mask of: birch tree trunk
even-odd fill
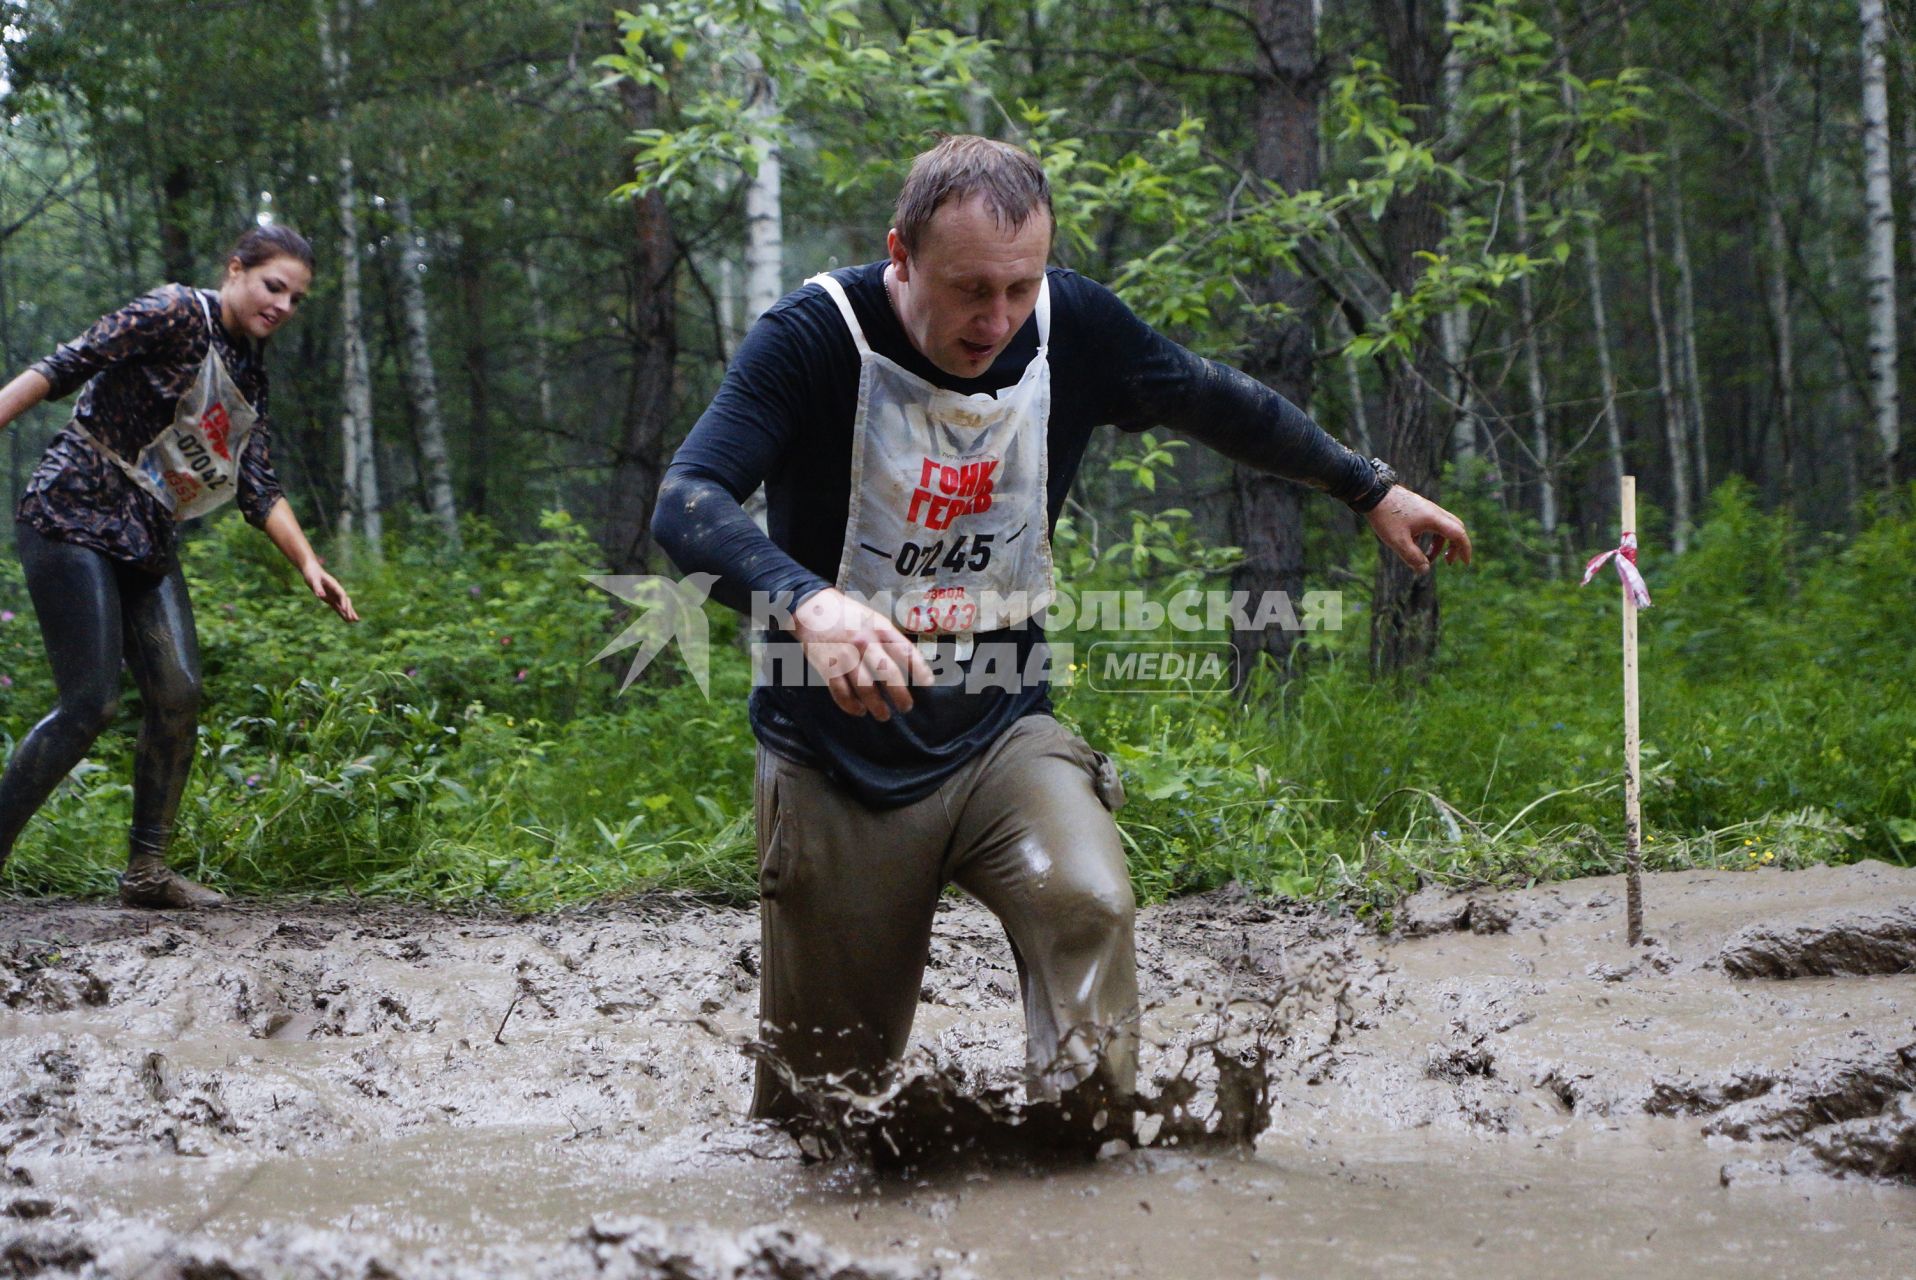
[[[1611,477],[1610,493],[1620,493],[1625,470],[1619,400],[1601,258],[1593,217],[1581,221],[1580,253],[1592,315],[1592,329],[1599,374],[1600,414]],[[1574,116],[1578,103],[1577,92],[1569,75],[1559,77],[1559,92],[1567,114]],[[1573,186],[1573,198],[1579,211],[1589,206],[1586,184],[1580,178]],[[1559,6],[1552,0],[1551,9],[1554,26],[1561,32],[1564,25]]]
[[[489,502],[490,459],[492,453],[491,378],[492,364],[487,327],[489,294],[486,285],[488,249],[485,230],[474,220],[460,229],[456,270],[461,301],[464,340],[461,360],[469,409],[465,438],[467,461],[466,510],[476,515],[486,515]]]
[[[1900,441],[1894,226],[1890,173],[1889,126],[1884,48],[1886,28],[1883,0],[1859,0],[1862,30],[1863,126],[1867,226],[1866,277],[1869,301],[1869,332],[1868,347],[1872,415],[1884,484],[1895,485]]]
[[[7,284],[6,237],[0,235],[0,366],[10,370],[16,367],[13,354],[12,311]],[[9,501],[13,508],[17,508],[22,488],[22,427],[18,424],[8,433],[9,471],[10,476]],[[0,175],[0,195],[4,195],[4,175]]]
[[[1604,427],[1606,450],[1614,484],[1611,492],[1619,492],[1625,468],[1621,418],[1609,320],[1607,311],[1600,253],[1594,226],[1586,222],[1582,230],[1580,255],[1583,263],[1592,313],[1592,324],[1599,370],[1601,406],[1600,411]]]
[[[1795,353],[1791,290],[1788,267],[1790,249],[1778,178],[1776,112],[1780,83],[1770,70],[1763,32],[1759,26],[1756,36],[1758,91],[1752,106],[1761,178],[1765,231],[1764,263],[1766,287],[1765,298],[1772,331],[1774,384],[1773,397],[1782,493],[1788,502],[1796,496]]]
[[[1530,275],[1526,272],[1519,276],[1518,321],[1532,429],[1532,453],[1537,467],[1539,527],[1553,548],[1559,513],[1544,380],[1537,336],[1534,297]],[[1511,175],[1512,217],[1518,254],[1527,256],[1531,247],[1527,202],[1527,185],[1523,147],[1523,122],[1520,108],[1513,106],[1510,116],[1509,156]],[[1554,577],[1556,556],[1554,549],[1551,554]]]
[[[1693,521],[1688,445],[1673,378],[1669,334],[1663,308],[1660,238],[1657,222],[1656,194],[1647,174],[1639,179],[1642,240],[1646,254],[1646,297],[1657,353],[1658,384],[1669,463],[1673,550],[1679,554],[1686,550]],[[1624,0],[1615,0],[1620,40],[1628,62],[1631,43],[1628,8]],[[1638,151],[1649,149],[1640,124],[1634,133]]]
[[[744,328],[748,328],[783,295],[782,214],[782,157],[774,136],[778,109],[776,82],[768,74],[759,56],[748,48],[740,55],[748,77],[746,118],[757,155],[757,167],[747,186],[745,208],[746,223]],[[762,530],[768,527],[767,501],[763,484],[745,499],[744,508]]]
[[[1662,301],[1662,276],[1656,198],[1651,181],[1645,176],[1640,183],[1643,241],[1646,254],[1646,296],[1656,346],[1659,391],[1670,470],[1670,490],[1672,506],[1672,549],[1678,554],[1685,552],[1693,523],[1690,458],[1684,420],[1674,382],[1669,334]]]
[[[550,318],[543,292],[543,276],[534,250],[528,249],[523,263],[533,328],[532,338],[538,419],[549,476],[551,510],[566,511],[565,458],[556,430],[550,344]]]
[[[454,555],[462,550],[445,430],[431,350],[429,317],[423,284],[427,266],[407,192],[400,190],[391,204],[399,238],[400,293],[407,355],[406,366],[408,389],[414,406],[423,477],[432,515]]]
[[[719,315],[723,350],[728,353],[735,351],[742,334],[736,263],[729,253],[721,253],[717,260]]]
[[[1308,7],[1293,0],[1255,0],[1251,15],[1262,57],[1253,71],[1254,164],[1257,175],[1293,193],[1319,185],[1319,96],[1315,22]],[[1232,466],[1233,500],[1230,515],[1231,536],[1244,552],[1244,561],[1233,573],[1232,588],[1249,592],[1254,602],[1265,592],[1282,592],[1295,600],[1302,589],[1304,575],[1302,489],[1289,481],[1240,466]],[[1321,293],[1316,285],[1299,275],[1275,268],[1253,284],[1254,299],[1261,304],[1281,304],[1289,310],[1284,318],[1259,333],[1244,370],[1307,411],[1313,386],[1314,322]],[[1288,665],[1296,636],[1280,627],[1238,632],[1234,637],[1237,665],[1234,676],[1240,687],[1262,653],[1282,672]]]
[[[746,188],[745,323],[747,328],[783,296],[782,183],[782,156],[774,133],[778,110],[777,87],[756,53],[747,50],[741,56],[748,76],[749,88],[745,116],[758,158],[757,169]]]
[[[345,27],[332,10],[333,0],[317,0],[317,23],[322,69],[328,84],[328,118],[336,133],[338,148],[336,196],[341,229],[340,254],[343,408],[341,426],[345,499],[340,526],[350,550],[356,537],[363,538],[367,550],[376,559],[382,555],[382,522],[374,447],[370,378],[363,323],[355,171],[342,109],[351,56],[343,46]]]
[[[1681,168],[1676,146],[1672,143],[1670,151],[1669,178],[1672,212],[1672,237],[1673,255],[1678,274],[1678,352],[1692,442],[1699,495],[1707,495],[1711,486],[1699,361],[1697,352],[1694,271],[1688,247],[1685,212],[1679,175]]]

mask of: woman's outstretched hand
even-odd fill
[[[262,524],[263,530],[285,558],[296,567],[315,596],[330,607],[344,620],[350,623],[359,621],[359,617],[342,585],[327,572],[303,532],[289,502],[282,496],[274,502]]]
[[[343,586],[319,564],[316,558],[308,562],[303,571],[305,581],[316,597],[333,609],[342,619],[350,623],[359,622],[359,616]]]

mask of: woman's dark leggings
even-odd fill
[[[84,547],[47,538],[24,523],[15,523],[19,551],[59,695],[57,706],[19,743],[0,781],[0,861],[9,852],[23,827],[113,719],[119,706],[123,657],[131,670],[144,707],[134,770],[131,853],[160,855],[169,840],[194,753],[201,685],[197,637],[185,582],[178,567],[159,577]]]

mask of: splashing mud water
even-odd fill
[[[0,1274],[171,1277],[796,1277],[1372,1274],[1438,1276],[1899,1275],[1916,1252],[1916,981],[1905,961],[1916,919],[1916,872],[1869,864],[1789,873],[1689,873],[1650,879],[1652,947],[1625,949],[1619,885],[1595,879],[1511,894],[1423,895],[1400,914],[1417,936],[1380,940],[1336,915],[1216,894],[1146,911],[1137,928],[1145,1013],[1144,1089],[1134,1108],[1021,1105],[1022,1039],[1014,963],[992,919],[970,904],[942,910],[921,1001],[915,1064],[878,1099],[820,1097],[818,1116],[839,1159],[808,1165],[783,1135],[745,1121],[756,983],[756,918],[679,899],[646,899],[524,920],[352,903],[278,903],[194,916],[141,915],[90,903],[0,902]]]
[[[1145,1041],[1164,1068],[1148,1086],[1121,1096],[1095,1077],[1059,1098],[1026,1098],[1027,1090],[1007,1083],[981,1084],[968,1064],[922,1051],[900,1067],[878,1093],[859,1093],[836,1080],[802,1079],[757,1038],[734,1043],[741,1053],[776,1070],[802,1113],[789,1127],[804,1158],[850,1160],[890,1174],[919,1174],[1000,1166],[1033,1170],[1148,1149],[1194,1152],[1248,1152],[1271,1122],[1275,1088],[1274,1061],[1290,1043],[1293,1024],[1308,1011],[1327,1006],[1334,1011],[1330,1040],[1335,1041],[1349,1012],[1351,951],[1323,947],[1283,974],[1266,975],[1254,988],[1232,982],[1209,994],[1187,978],[1191,1010],[1209,1015],[1177,1042]],[[1086,1043],[1102,1043],[1111,1029],[1085,1033]],[[1161,1002],[1145,1010],[1145,1021],[1168,1007]],[[701,1029],[722,1036],[718,1029],[701,1020]]]

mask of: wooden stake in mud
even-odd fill
[[[1625,770],[1627,896],[1628,946],[1639,946],[1642,936],[1641,850],[1641,800],[1637,602],[1627,575],[1622,587],[1622,622]],[[1636,516],[1635,476],[1622,476],[1620,497],[1622,536],[1619,558],[1633,557]]]
[[[1628,942],[1634,948],[1642,940],[1641,848],[1641,795],[1637,621],[1637,610],[1651,605],[1650,596],[1637,564],[1635,477],[1622,476],[1620,493],[1621,537],[1618,546],[1589,560],[1582,581],[1586,586],[1606,562],[1613,560],[1622,583],[1622,621],[1625,752],[1626,852]]]

